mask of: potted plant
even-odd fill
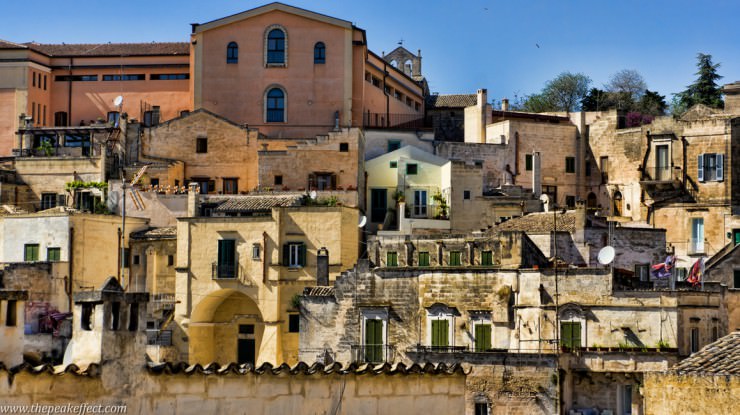
[[[431,197],[437,204],[439,208],[439,213],[435,217],[435,219],[442,219],[444,220],[448,219],[448,211],[449,207],[446,198],[440,193],[442,192],[438,192]]]
[[[392,196],[396,203],[404,203],[405,201],[405,196],[403,191],[401,190],[396,190]]]

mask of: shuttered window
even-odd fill
[[[490,324],[476,324],[475,327],[475,352],[482,352],[491,349],[491,338],[492,328]]]
[[[449,346],[449,320],[433,320],[431,325],[432,329],[432,335],[431,342],[433,347],[445,347]]]
[[[577,348],[581,346],[581,322],[561,322],[560,337],[561,345],[566,347],[573,348]]]

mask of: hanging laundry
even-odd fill
[[[652,275],[654,278],[661,279],[671,277],[672,269],[674,265],[674,256],[670,255],[666,257],[665,262],[656,265],[652,265]]]
[[[688,282],[695,286],[700,284],[704,273],[704,257],[701,257],[692,265],[687,281]]]

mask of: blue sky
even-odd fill
[[[424,72],[434,93],[472,93],[479,88],[488,88],[490,98],[523,96],[540,90],[546,81],[564,71],[581,72],[591,77],[594,86],[600,87],[619,69],[635,69],[643,75],[650,89],[667,96],[683,89],[695,79],[697,52],[710,53],[721,66],[722,83],[740,80],[740,33],[737,29],[740,4],[739,0],[669,1],[646,0],[600,1],[575,1],[395,0],[330,0],[316,1],[294,0],[286,3],[351,21],[367,31],[369,47],[377,53],[394,49],[400,40],[411,51],[422,50]],[[219,0],[130,0],[125,2],[37,0],[30,2],[3,2],[0,14],[0,38],[16,42],[69,43],[187,41],[190,30],[189,23],[202,23],[265,4],[261,1]]]

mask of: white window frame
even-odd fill
[[[299,268],[303,266],[300,263],[300,250],[303,243],[289,243],[289,259],[288,263],[290,268]]]
[[[429,193],[427,189],[413,189],[413,200],[414,204],[413,208],[412,217],[417,218],[426,218],[428,214],[429,204]],[[423,194],[423,200],[419,200],[423,203],[421,204],[417,204],[417,193]]]
[[[261,248],[260,244],[256,243],[255,242],[252,246],[252,260],[256,261],[260,261],[261,257]]]
[[[476,338],[476,326],[481,325],[489,325],[491,328],[491,348],[494,348],[494,327],[490,313],[478,313],[470,316],[470,323],[472,331],[470,334],[472,339],[471,346],[471,350],[474,350],[475,346]]]
[[[430,346],[432,346],[432,321],[437,320],[448,320],[448,347],[453,347],[455,344],[454,340],[455,338],[455,316],[450,307],[437,305],[427,309],[427,324],[426,343]]]
[[[689,251],[692,253],[704,253],[705,225],[703,217],[691,217],[690,220],[690,247]],[[694,231],[700,228],[694,226],[697,222],[701,221],[701,234],[700,235]]]

